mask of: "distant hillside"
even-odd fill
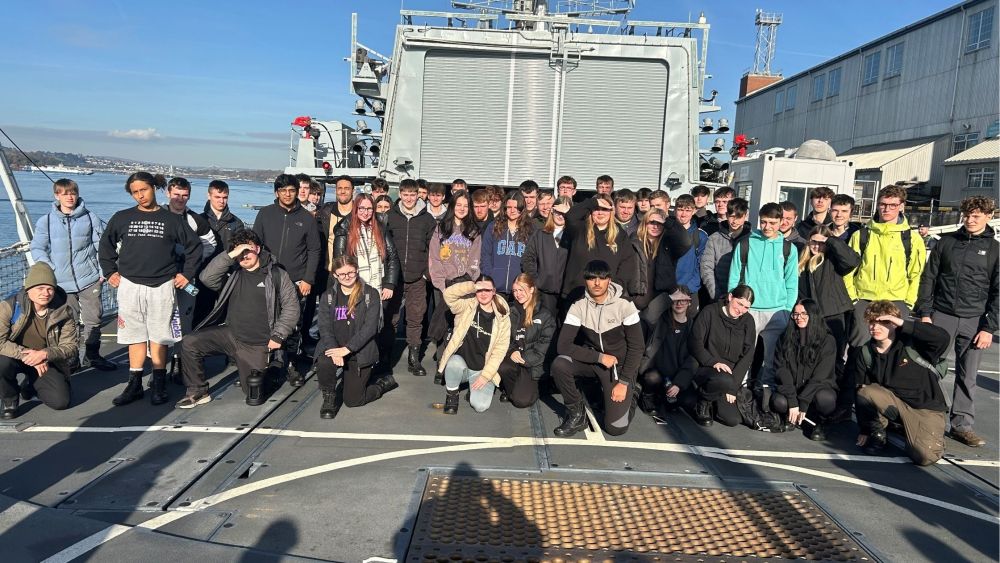
[[[99,156],[43,151],[27,151],[27,156],[39,166],[53,166],[60,165],[84,168],[105,172],[126,174],[139,170],[145,170],[155,173],[169,174],[171,169],[173,174],[178,176],[210,178],[231,179],[270,183],[281,171],[274,170],[261,170],[208,167],[192,167],[172,166],[165,164],[144,162],[119,157]],[[14,148],[3,147],[4,152],[12,168],[16,170],[27,168],[32,163],[22,154]]]

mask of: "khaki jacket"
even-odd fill
[[[475,282],[462,282],[447,288],[443,294],[445,302],[455,316],[453,332],[439,363],[438,371],[443,372],[451,356],[460,348],[471,325],[478,305],[475,295]],[[506,354],[510,344],[511,330],[510,312],[507,303],[501,298],[495,295],[493,299],[495,316],[492,328],[489,347],[481,374],[499,387],[500,381],[498,369]]]
[[[62,290],[57,288],[46,317],[46,335],[49,369],[55,369],[67,377],[71,374],[67,361],[78,355],[78,327],[70,309],[66,302],[66,295]],[[0,355],[20,359],[27,348],[16,343],[26,328],[33,311],[33,305],[28,298],[26,290],[22,289],[17,294],[0,302]]]

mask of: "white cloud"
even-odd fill
[[[124,131],[120,130],[115,130],[108,132],[108,136],[116,138],[125,139],[147,141],[161,139],[162,137],[155,128],[148,128],[146,129],[132,129]]]

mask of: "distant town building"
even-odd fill
[[[870,216],[876,191],[884,185],[900,182],[911,184],[911,200],[940,199],[942,205],[956,205],[961,198],[987,190],[996,195],[996,149],[992,159],[956,167],[946,173],[945,161],[997,135],[1000,101],[1000,59],[997,36],[997,0],[969,0],[787,78],[744,76],[737,106],[734,133],[758,138],[761,147],[794,147],[811,138],[827,141],[840,157],[855,163],[857,196],[864,216]]]

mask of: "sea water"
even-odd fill
[[[126,175],[96,173],[88,176],[70,176],[79,184],[81,196],[88,208],[106,223],[115,212],[135,205],[134,201],[125,191]],[[230,190],[229,204],[231,212],[244,221],[248,226],[252,225],[258,208],[274,202],[273,186],[269,184],[232,180],[227,180]],[[52,210],[54,200],[51,181],[41,173],[15,172],[15,179],[19,187],[33,227],[38,223],[39,219]],[[6,247],[20,241],[7,194],[3,192],[0,201],[0,247]],[[189,208],[199,213],[203,211],[207,196],[207,187],[210,179],[188,178],[192,185]],[[161,205],[167,203],[168,199],[163,191],[157,191],[157,200]]]

